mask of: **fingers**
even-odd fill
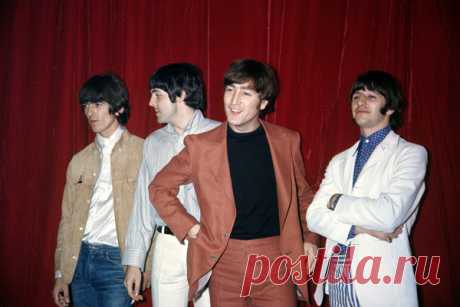
[[[53,296],[54,302],[57,306],[64,307],[69,305],[70,303],[70,299],[69,294],[68,285],[61,282],[57,282],[54,287],[53,290]]]
[[[133,279],[125,279],[125,286],[128,292],[128,295],[133,299],[135,299],[136,295],[134,289],[134,285],[135,283]]]
[[[314,271],[315,266],[316,264],[316,258],[314,257],[308,257],[308,260],[309,272],[311,275]]]
[[[313,244],[308,242],[304,242],[304,251],[305,253],[308,257],[308,268],[310,273],[314,271],[314,269],[316,262],[316,257],[318,249],[316,245]]]
[[[63,296],[65,304],[66,307],[69,303],[70,304],[69,288],[70,287],[67,286],[63,287]]]
[[[395,234],[394,238],[395,238],[400,234],[402,233],[403,229],[403,225],[400,225],[399,228],[398,226],[394,232],[394,236]]]
[[[401,234],[403,229],[403,225],[401,225],[397,227],[392,233],[388,234],[388,238],[387,239],[390,244],[394,238],[395,239]]]
[[[198,235],[194,234],[191,233],[187,236],[192,239],[196,239],[198,237],[196,236]]]
[[[141,278],[141,273],[139,269],[135,267],[129,266],[127,270],[125,279],[124,283],[130,297],[134,300],[138,300],[140,290]]]
[[[53,295],[54,303],[58,306],[62,306],[60,305],[59,296],[59,290],[55,287],[53,290]]]
[[[198,234],[200,230],[200,224],[195,224],[188,232],[188,234],[187,234],[189,238],[196,239]]]

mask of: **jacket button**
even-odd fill
[[[80,227],[79,230],[82,231],[83,231],[83,227]]]
[[[76,260],[77,257],[76,256],[72,256],[72,259],[75,260]]]

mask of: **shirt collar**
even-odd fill
[[[376,146],[383,141],[383,140],[388,134],[391,130],[391,126],[387,126],[373,133],[367,137],[361,135],[360,138],[360,143],[365,143],[375,147]]]
[[[373,148],[374,148],[382,142],[388,134],[392,131],[390,126],[389,125],[373,133],[367,137],[366,137],[362,135],[361,134],[359,142],[358,142],[353,146],[356,146],[354,150],[353,151],[353,156],[358,153],[361,149],[362,146],[369,146]]]
[[[122,126],[120,124],[112,135],[108,137],[104,137],[100,134],[98,134],[97,133],[95,142],[97,147],[100,152],[105,153],[110,153],[115,145],[120,139],[123,133],[126,129]]]
[[[195,110],[193,115],[191,119],[187,124],[184,129],[184,135],[187,135],[191,133],[196,132],[198,128],[200,125],[200,121],[204,118],[203,113],[199,110]],[[166,130],[168,133],[178,135],[178,134],[176,130],[172,124],[168,123],[166,126]]]

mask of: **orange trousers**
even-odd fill
[[[250,254],[266,255],[272,263],[276,257],[281,255],[279,244],[279,236],[250,240],[242,240],[230,239],[226,249],[214,268],[211,276],[210,285],[210,291],[211,307],[218,307],[293,307],[297,306],[297,301],[295,288],[293,284],[290,280],[284,285],[274,285],[269,278],[259,285],[253,285],[248,297],[240,297],[247,261]],[[259,263],[255,266],[254,276],[258,276],[261,270],[261,264]]]

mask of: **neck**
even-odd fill
[[[183,134],[185,129],[190,121],[191,121],[194,115],[195,110],[194,109],[187,106],[186,107],[178,109],[178,111],[177,115],[171,122],[171,124],[179,135]]]
[[[253,123],[249,125],[243,126],[234,125],[229,122],[228,123],[228,124],[231,129],[232,130],[237,133],[249,133],[254,131],[258,129],[261,125],[259,120],[258,120]]]
[[[120,125],[119,125],[118,121],[115,120],[113,124],[111,125],[109,129],[106,129],[106,130],[99,133],[102,137],[107,138],[108,138],[113,135]]]

